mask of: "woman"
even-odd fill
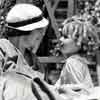
[[[36,71],[32,70],[31,66],[27,59],[24,58],[25,49],[29,49],[35,54],[42,40],[44,35],[45,35],[45,30],[49,23],[47,19],[42,16],[42,11],[37,7],[33,5],[29,4],[16,4],[8,13],[6,19],[5,19],[7,24],[5,25],[6,27],[6,32],[4,34],[6,38],[1,38],[0,41],[0,66],[1,72],[14,71],[15,71],[28,75],[32,77],[39,75],[41,76],[41,74]],[[34,68],[34,63],[33,66]]]

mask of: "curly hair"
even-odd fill
[[[75,18],[72,18],[65,21],[62,31],[62,35],[65,37],[71,38],[75,41],[76,45],[81,47],[81,48],[82,53],[86,52],[85,53],[92,51],[91,52],[97,49],[99,46],[100,41],[99,38],[96,28],[88,21],[84,20],[86,19],[78,18],[79,17]]]

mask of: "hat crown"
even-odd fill
[[[14,23],[26,20],[31,19],[35,17],[37,17],[42,14],[42,11],[37,7],[33,5],[29,4],[18,4],[14,6],[9,12],[7,16],[6,21],[9,23]]]

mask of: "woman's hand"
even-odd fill
[[[61,94],[64,94],[70,96],[80,96],[80,94],[72,89],[72,88],[66,85],[63,85],[58,88],[58,92]]]
[[[77,85],[73,84],[66,84],[59,86],[58,91],[60,93],[61,93],[73,95],[79,96],[81,94],[89,94],[89,93],[88,89],[85,88],[83,84],[75,84]]]

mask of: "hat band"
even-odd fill
[[[8,23],[8,26],[15,27],[20,27],[30,24],[35,23],[42,20],[43,19],[43,15],[41,14],[40,16],[32,18],[33,19],[30,19],[18,22],[12,23]]]

